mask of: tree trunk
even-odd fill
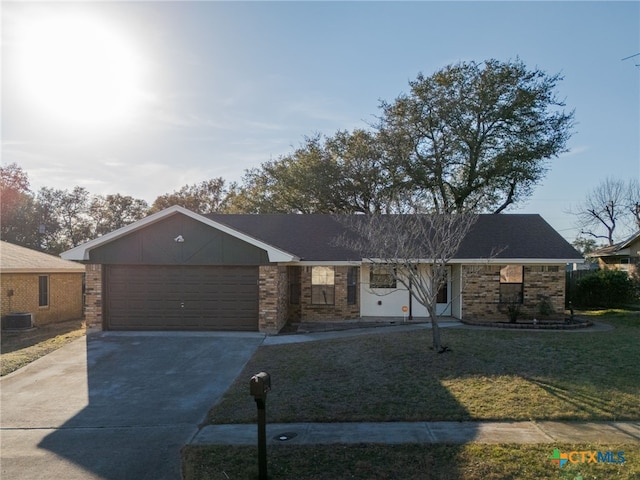
[[[435,308],[429,308],[428,311],[431,319],[432,325],[432,333],[433,347],[435,351],[440,351],[442,347],[439,326]]]

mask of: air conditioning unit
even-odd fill
[[[27,330],[33,328],[33,313],[12,313],[2,317],[1,321],[1,325],[3,330]]]

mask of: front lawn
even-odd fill
[[[546,331],[532,332],[505,330],[443,329],[443,340],[452,350],[440,355],[429,350],[431,330],[358,337],[307,343],[261,347],[223,398],[211,411],[208,419],[210,423],[254,423],[257,409],[247,387],[252,374],[265,370],[271,374],[273,387],[267,401],[268,422],[432,421],[443,420],[640,420],[640,312],[597,315],[593,320],[607,322],[616,328],[606,332],[570,331]]]
[[[507,330],[453,329],[443,331],[443,338],[453,351],[438,355],[430,350],[430,331],[365,336],[354,338],[260,348],[222,400],[209,412],[210,423],[255,423],[257,410],[248,390],[249,377],[262,370],[272,373],[273,389],[267,400],[267,422],[287,422],[475,420],[640,420],[640,313],[602,313],[592,319],[609,323],[616,328],[607,332],[563,331],[528,332]],[[575,438],[576,444],[521,444],[331,445],[273,445],[268,448],[269,476],[274,479],[404,479],[414,480],[581,479],[640,480],[640,448],[639,444],[614,445],[588,445]],[[258,478],[256,446],[188,446],[182,451],[185,480],[246,479]],[[563,452],[579,451],[624,452],[625,464],[568,463],[561,469],[549,459],[556,448]]]

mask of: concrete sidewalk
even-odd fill
[[[530,421],[518,422],[448,422],[390,422],[368,423],[305,423],[267,424],[267,441],[271,444],[295,444],[300,445],[346,443],[379,443],[390,444],[413,443],[603,443],[640,443],[640,422],[554,422],[550,421],[534,422]],[[257,441],[257,426],[253,424],[232,424],[230,425],[209,425],[200,430],[191,441],[191,445],[255,445]]]

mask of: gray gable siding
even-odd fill
[[[183,215],[174,215],[96,248],[90,251],[90,263],[115,264],[180,265],[260,265],[269,264],[267,252],[223,232]],[[176,242],[175,238],[181,235],[185,242]]]

